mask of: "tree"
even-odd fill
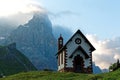
[[[114,71],[118,69],[119,68],[120,68],[119,58],[116,63],[111,64],[110,68],[109,66],[109,71]]]
[[[119,67],[120,63],[119,64],[119,59],[117,59],[117,67]]]

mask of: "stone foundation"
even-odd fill
[[[62,68],[64,69],[59,70],[59,72],[75,72],[74,69],[75,68],[68,67],[66,68]],[[93,73],[91,68],[87,67],[89,68],[85,68],[82,70],[83,71],[79,73],[83,73],[92,74]]]

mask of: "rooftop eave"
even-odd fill
[[[56,56],[64,49],[66,49],[66,46],[63,46],[56,54]]]

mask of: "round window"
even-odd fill
[[[81,44],[81,39],[80,38],[76,38],[75,41],[76,44]]]

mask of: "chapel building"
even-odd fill
[[[58,71],[63,72],[71,72],[86,73],[93,73],[92,62],[92,52],[96,49],[93,46],[83,34],[79,29],[66,43],[64,46],[63,41],[64,40],[61,34],[60,37],[58,39],[58,50],[57,54],[58,64]]]

